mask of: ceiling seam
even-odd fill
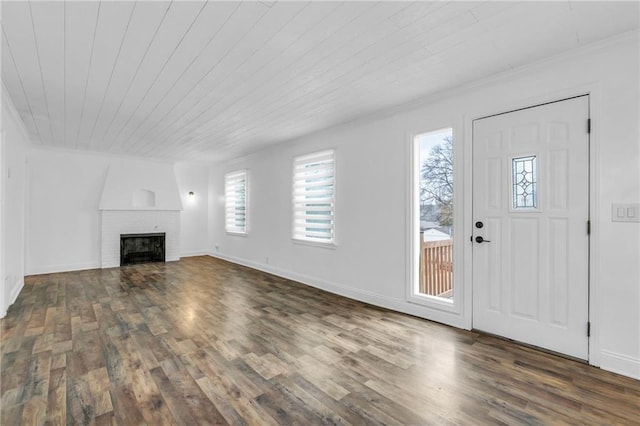
[[[158,33],[164,22],[173,3],[173,0],[171,0],[163,16],[155,30],[153,35],[138,65],[134,74],[129,81],[129,84],[116,110],[112,119],[103,135],[103,143],[108,134],[124,102],[128,95],[133,83],[137,77],[142,65],[148,54],[152,45],[156,39]]]
[[[15,70],[23,92],[23,94],[27,103],[32,120],[38,136],[38,139],[42,142],[42,138],[41,133],[36,122],[32,107],[28,96],[21,76],[14,57],[9,39],[5,30],[4,26],[0,24],[8,49]]]
[[[91,68],[94,50],[97,31],[100,13],[101,8],[102,0],[99,1],[97,10],[96,15],[94,31],[92,45],[87,73],[84,92],[83,99],[81,107],[80,118],[78,125],[78,129],[76,139],[75,147],[78,148],[79,140],[79,136],[82,128],[82,124],[84,113],[84,109],[86,98],[87,90],[89,79],[91,72]]]
[[[279,110],[296,102],[300,102],[302,98],[306,100],[311,92],[318,92],[320,88],[316,88],[309,92],[305,92],[303,96],[299,96],[275,108],[271,105],[270,112],[260,117],[263,121],[267,118],[279,113]],[[353,55],[350,55],[349,58],[339,63],[338,66],[352,59],[352,57],[359,54],[387,37],[400,31],[400,28],[397,28],[389,34],[385,35],[382,39],[372,43],[361,49]],[[287,94],[291,94],[300,91],[300,87],[296,87],[288,91]],[[346,73],[333,79],[326,83],[325,86],[338,79],[349,73]],[[229,116],[229,121],[234,123],[234,119],[238,114]],[[256,103],[267,101],[268,97],[264,97]],[[286,82],[278,87],[283,87],[287,86]],[[323,57],[323,59],[332,55],[330,54]],[[330,92],[331,93],[341,89],[336,89]],[[281,100],[285,98],[285,96],[280,96]],[[420,19],[421,20],[427,17],[426,16]],[[226,128],[222,128],[223,132]],[[339,67],[334,65],[334,67],[339,68]],[[321,62],[319,60],[315,62]]]
[[[314,47],[324,42],[332,37],[335,33],[335,32],[340,31],[350,25],[356,20],[364,15],[360,14],[341,26],[332,34],[329,35],[316,44],[305,51],[305,53],[300,56],[296,59],[296,62],[300,62],[300,60],[308,55],[312,50],[313,52]],[[237,105],[244,100],[253,94],[250,90],[249,92],[245,94],[245,95],[238,99],[225,109],[226,110]],[[210,108],[220,103],[220,98],[217,101],[209,105],[205,110],[198,118],[200,118],[204,113],[211,112]],[[332,14],[339,8],[336,8],[330,12],[327,16]],[[375,7],[375,5],[366,10],[367,12]],[[289,47],[293,45],[293,42]],[[296,41],[300,40],[300,38],[297,40]]]
[[[345,29],[353,24],[353,22],[365,15],[362,13],[355,17],[339,27],[340,28],[326,37],[309,49],[297,59],[297,62],[308,55],[319,45],[334,37],[336,33]],[[236,107],[242,101],[254,93],[250,92],[233,103],[230,107],[225,108],[225,112],[228,113],[232,107]],[[278,94],[277,90],[285,86],[288,81],[285,81],[284,83],[278,86],[275,90],[270,90]],[[254,104],[268,100],[268,95],[263,97]],[[373,6],[365,11],[369,12],[382,3],[377,3]],[[330,55],[325,55],[324,57],[315,61],[314,64],[320,61]],[[229,116],[229,121],[233,121],[234,116]],[[304,68],[307,70],[312,66],[308,66]],[[212,111],[208,110],[206,111],[212,114]],[[229,127],[222,127],[223,130]],[[214,105],[218,104],[220,102],[216,102]],[[403,9],[409,8],[408,6]],[[299,91],[299,88],[295,89]],[[387,19],[385,18],[381,20]]]
[[[128,119],[114,138],[113,142],[110,148],[113,148],[113,145],[118,141],[119,137],[127,126],[146,98],[153,87],[171,59],[195,24],[205,7],[207,6],[208,2],[205,2],[183,35],[178,43],[170,54],[151,84],[139,102],[135,109],[130,115]]]
[[[227,17],[223,23],[205,45],[178,77],[171,86],[165,93],[161,99],[156,103],[156,105],[147,116],[130,135],[129,137],[130,139],[133,135],[147,120],[160,104],[162,102],[184,74],[189,69],[202,53],[210,44],[217,36],[235,14],[241,5],[243,3],[239,3],[236,7]],[[134,141],[133,146],[137,145]],[[143,138],[146,134],[142,136]]]
[[[318,92],[322,88],[328,86],[333,82],[351,74],[354,71],[347,72],[329,81],[321,87],[314,89],[310,92],[305,93],[304,96],[298,96],[297,98],[289,100],[289,102],[275,108],[272,106],[268,109],[272,112],[260,117],[265,122],[267,117],[273,117],[280,113],[281,109],[289,105],[302,102],[303,99],[306,99],[311,92]],[[399,27],[398,30],[392,32],[386,35],[381,39],[359,50],[355,55],[356,55],[370,48],[385,39],[397,33],[401,29],[419,23],[430,16],[424,15],[415,22],[408,24],[403,27]],[[408,57],[411,53],[410,52],[403,56],[402,56],[391,62],[387,62],[384,66],[386,67],[391,66],[398,60]],[[323,94],[324,97],[341,90],[339,87]],[[419,34],[402,43],[405,45],[411,42],[420,36]],[[244,130],[245,133],[259,127],[255,122],[252,127]],[[198,144],[200,144],[207,141],[197,140],[189,141]],[[234,119],[237,115],[229,116],[228,122],[229,121],[233,123]],[[382,70],[378,70],[368,73],[371,74],[382,73]],[[262,102],[269,99],[265,97],[257,102]],[[459,13],[455,12],[455,16],[458,16],[464,13],[464,11]],[[430,57],[420,62],[422,63],[433,58]],[[211,112],[209,109],[205,109],[204,113]],[[318,108],[319,107],[314,107],[309,114]],[[224,132],[228,127],[220,129]],[[295,92],[297,90],[290,90],[289,93]],[[438,26],[442,26],[446,24],[445,22]],[[374,58],[373,58],[366,62],[371,62]],[[308,105],[307,101],[304,105]],[[359,78],[355,78],[357,81]]]
[[[311,27],[302,35],[300,35],[294,40],[284,49],[277,56],[273,56],[266,64],[262,65],[263,68],[275,61],[292,46],[298,42],[310,31],[318,26],[330,15],[341,6],[339,5],[329,12],[320,20]],[[190,119],[181,127],[184,134],[180,137],[186,136],[193,131],[188,129],[187,133],[184,133],[186,127],[208,112],[209,108],[217,102],[215,102],[203,109],[201,113]],[[201,104],[206,97],[204,97],[192,105],[182,115],[178,117],[172,122],[165,126],[169,128],[186,116],[200,104]],[[163,142],[169,138],[168,134],[160,141]],[[229,73],[224,81],[225,81],[234,73]]]
[[[142,140],[153,130],[157,130],[157,126],[179,105],[184,101],[195,88],[199,86],[202,81],[225,59],[233,48],[231,48],[211,69],[207,71],[203,77],[197,82],[194,85],[178,102],[157,121],[155,125],[150,127],[148,131],[139,139]],[[296,14],[289,18],[287,22],[266,41],[263,43],[262,47],[269,43],[274,38],[283,31],[285,27],[291,23],[296,18],[306,9],[310,2],[307,2]],[[264,16],[266,16],[270,9],[269,8],[253,26],[251,29],[246,32],[244,37],[236,43],[236,45],[241,42],[244,38],[256,28]],[[244,61],[233,70],[229,75],[233,74],[255,55],[255,52],[259,50],[257,47],[250,56],[246,57]],[[141,149],[146,148],[149,144],[149,142],[142,144]],[[171,128],[169,125],[167,129]]]
[[[37,38],[33,16],[31,1],[28,1],[31,21],[31,26],[33,34],[36,52],[36,56],[38,60],[38,62],[40,77],[44,98],[48,121],[50,133],[51,133],[51,143],[55,146],[55,138],[52,125],[48,102],[47,95],[47,91],[45,85],[42,69],[41,61]]]
[[[129,30],[130,24],[136,9],[137,2],[134,2],[128,21],[126,25],[124,33],[113,65],[104,95],[102,100],[88,139],[89,146],[93,145],[92,139],[98,121],[103,110],[105,101],[107,97],[111,84],[115,70],[117,66],[120,55]]]

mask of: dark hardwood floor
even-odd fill
[[[637,424],[640,420],[640,382],[502,340],[452,328],[370,306],[206,256],[169,263],[28,277],[22,293],[1,322],[1,425],[72,424],[160,425],[165,424],[372,424]]]

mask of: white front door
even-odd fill
[[[589,112],[589,97],[584,96],[476,120],[473,124],[473,328],[582,359],[588,359],[588,274],[589,144],[588,124]]]

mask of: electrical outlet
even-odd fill
[[[267,257],[269,256],[265,257],[265,264],[269,264],[269,257]]]
[[[612,205],[612,221],[617,222],[640,222],[640,203],[626,204],[622,204],[616,203]]]
[[[219,245],[217,244],[215,244],[215,250],[218,251],[219,251]]]

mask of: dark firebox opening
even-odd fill
[[[120,265],[123,266],[135,264],[154,262],[165,262],[165,233],[153,233],[149,234],[120,234]]]

